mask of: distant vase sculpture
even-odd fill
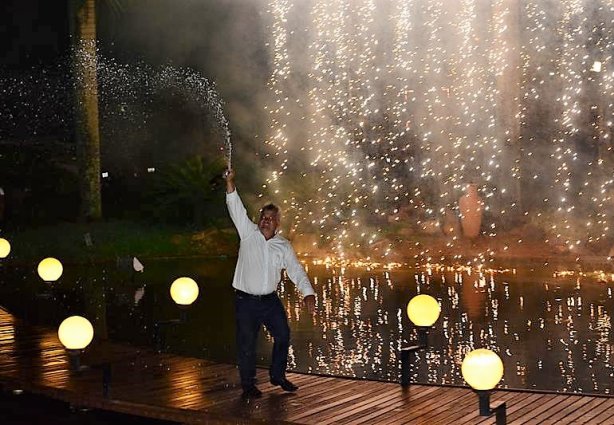
[[[459,200],[459,207],[461,215],[461,225],[464,236],[470,239],[476,238],[480,233],[484,204],[482,199],[478,194],[477,185],[473,184],[468,184],[466,188],[466,193]]]
[[[443,220],[442,229],[444,234],[448,236],[456,236],[460,234],[460,228],[457,214],[452,210],[446,210],[443,216]]]

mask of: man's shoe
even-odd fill
[[[248,399],[255,398],[259,398],[262,396],[262,392],[255,386],[251,386],[243,389],[242,397]]]
[[[274,379],[272,377],[270,381],[272,385],[277,386],[281,386],[282,389],[287,392],[295,392],[299,387],[295,385],[285,378],[279,379]]]

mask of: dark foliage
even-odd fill
[[[171,165],[157,172],[147,193],[149,208],[154,219],[172,223],[191,224],[197,227],[201,227],[206,224],[210,224],[224,214],[224,203],[215,199],[216,189],[223,185],[221,176],[224,168],[222,161],[216,160],[206,162],[200,155],[181,162]]]

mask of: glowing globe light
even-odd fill
[[[199,289],[197,283],[193,279],[186,277],[182,277],[177,279],[173,282],[171,286],[170,291],[171,296],[176,304],[186,306],[191,304],[195,301],[199,294]]]
[[[11,248],[9,241],[3,238],[0,238],[0,258],[5,258],[9,255]]]
[[[461,370],[463,378],[473,389],[485,391],[493,389],[499,382],[503,376],[504,370],[503,364],[501,358],[494,352],[488,349],[476,349],[467,354],[462,363]]]
[[[63,272],[63,267],[60,261],[55,258],[49,257],[44,259],[39,263],[37,271],[42,280],[49,282],[53,282],[59,279]]]
[[[60,325],[58,331],[58,337],[66,349],[71,350],[81,350],[88,346],[93,338],[94,332],[92,324],[86,318],[79,316],[71,316],[64,320]]]
[[[407,314],[410,320],[414,325],[428,327],[433,325],[439,317],[441,309],[437,300],[430,296],[425,294],[421,294],[414,297],[410,300],[407,306]]]

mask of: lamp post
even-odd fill
[[[63,272],[63,268],[62,263],[57,259],[52,257],[48,257],[40,261],[38,265],[37,270],[39,277],[45,282],[49,284],[45,286],[42,292],[36,294],[37,297],[44,298],[50,298],[53,296],[50,283],[51,284],[57,281],[61,276]]]
[[[9,255],[11,250],[11,246],[9,241],[3,238],[0,238],[0,259],[4,259],[5,258]]]
[[[503,364],[501,358],[494,352],[488,349],[476,349],[467,354],[462,363],[461,370],[463,378],[472,388],[477,394],[479,398],[479,411],[481,416],[489,416],[496,413],[496,425],[506,425],[506,403],[504,402],[493,408],[490,407],[490,392],[499,382],[503,376],[504,370]]]
[[[111,365],[108,361],[97,365],[82,366],[80,356],[82,352],[92,341],[94,334],[93,326],[89,320],[81,316],[70,316],[61,323],[58,329],[58,336],[60,341],[65,348],[69,358],[70,372],[78,374],[87,369],[93,368],[102,370],[102,393],[105,398],[108,398],[111,379]]]
[[[407,314],[409,319],[417,327],[418,341],[418,345],[401,348],[401,386],[408,387],[411,381],[411,369],[410,354],[415,352],[428,346],[428,331],[439,317],[441,310],[440,306],[436,299],[426,294],[422,294],[414,297],[410,300],[407,306]]]
[[[66,349],[69,358],[70,368],[72,372],[81,372],[80,357],[81,352],[89,345],[93,338],[94,332],[91,322],[87,319],[81,316],[70,316],[61,323],[58,329],[58,336],[60,341]]]
[[[180,309],[180,318],[163,321],[154,322],[154,339],[157,352],[162,352],[162,346],[161,327],[164,326],[176,325],[184,323],[187,321],[187,309],[197,298],[199,294],[199,289],[198,285],[193,279],[186,277],[180,277],[171,283],[170,292],[171,297]]]

